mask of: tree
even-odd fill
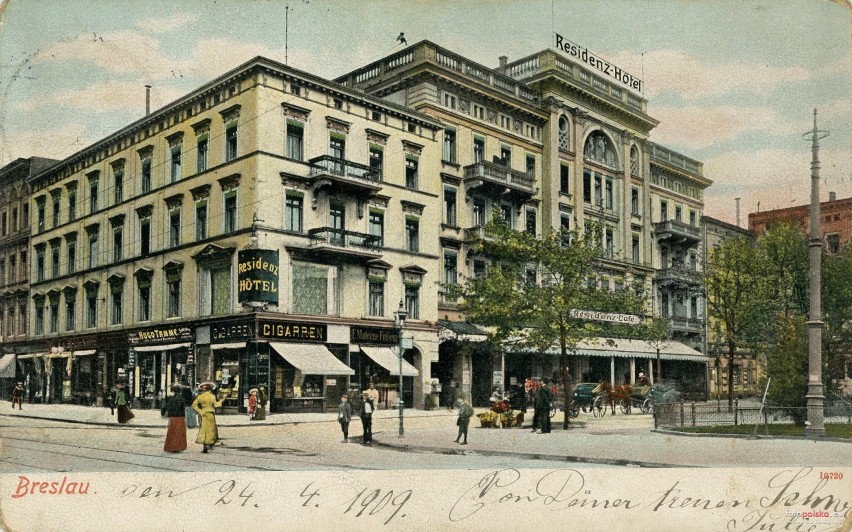
[[[479,242],[478,249],[492,260],[492,264],[485,276],[468,280],[460,290],[464,300],[462,310],[472,322],[495,328],[494,339],[504,345],[545,351],[559,345],[559,361],[566,408],[562,427],[567,430],[569,422],[568,406],[570,402],[569,353],[574,350],[579,340],[607,331],[611,334],[629,335],[629,325],[612,326],[599,322],[586,322],[568,317],[571,309],[641,313],[644,303],[643,293],[625,282],[624,289],[613,291],[598,288],[596,278],[598,260],[602,257],[602,248],[591,223],[586,237],[581,237],[577,232],[551,231],[539,238],[524,232],[513,231],[502,223],[492,222],[486,228],[486,234],[492,236]]]
[[[822,288],[822,303],[825,326],[823,338],[824,381],[837,383],[845,378],[845,366],[852,355],[852,244],[847,244],[838,255],[823,255]],[[836,388],[826,393],[830,398],[832,391],[837,392]]]
[[[784,316],[779,317],[774,342],[766,347],[766,377],[771,379],[768,397],[775,404],[786,407],[796,423],[802,425],[806,418],[806,397],[808,376],[807,339],[807,332],[804,317],[800,315]],[[764,381],[761,386],[766,386]]]
[[[734,359],[738,348],[744,347],[756,338],[761,325],[766,323],[768,300],[764,273],[764,256],[756,245],[748,238],[740,237],[726,240],[721,247],[711,250],[707,258],[705,284],[709,314],[723,325],[728,355],[728,401],[729,409],[733,406]]]

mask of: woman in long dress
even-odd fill
[[[185,405],[181,385],[175,385],[171,387],[173,394],[166,398],[164,410],[169,418],[169,423],[164,446],[164,451],[169,452],[180,452],[187,449],[185,414]]]
[[[214,385],[208,381],[199,385],[200,393],[195,399],[192,405],[193,409],[198,413],[201,419],[201,426],[195,443],[203,445],[203,453],[208,453],[208,450],[219,440],[215,416],[215,407],[221,407],[223,402],[217,400],[212,392]]]
[[[257,402],[254,420],[266,420],[266,408],[268,397],[266,387],[264,384],[260,384],[258,389]]]
[[[114,396],[114,401],[117,411],[117,419],[119,424],[124,424],[133,419],[134,415],[128,406],[129,402],[129,396],[126,390],[126,384],[122,383],[116,384],[116,390]]]
[[[190,386],[184,385],[181,391],[185,408],[185,421],[187,429],[198,427],[198,422],[197,415],[192,406],[194,398],[194,395]]]

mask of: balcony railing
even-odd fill
[[[464,167],[464,176],[465,180],[474,180],[478,179],[487,182],[510,187],[516,190],[531,194],[536,194],[535,182],[535,178],[528,174],[496,163],[483,161],[470,165]]]
[[[654,232],[659,240],[677,239],[695,243],[701,241],[701,233],[698,227],[673,220],[668,220],[663,222],[658,222],[654,224]]]
[[[464,238],[466,242],[469,242],[479,240],[493,240],[497,236],[496,231],[487,226],[482,225],[464,229]]]
[[[699,318],[677,317],[670,317],[671,327],[673,331],[702,332],[704,327],[704,320]]]
[[[324,155],[309,160],[310,169],[309,176],[317,178],[324,177],[356,185],[362,185],[371,188],[380,188],[381,180],[381,176],[372,170],[369,166],[338,158],[328,155]]]
[[[662,269],[657,272],[657,278],[660,283],[672,282],[683,282],[689,284],[700,284],[702,281],[702,274],[693,268],[685,266],[673,266],[668,268]]]
[[[349,249],[356,251],[364,251],[372,253],[380,253],[383,237],[328,227],[322,227],[309,230],[310,244],[311,247],[331,247]]]

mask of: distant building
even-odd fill
[[[735,353],[733,383],[728,380],[728,368],[729,356],[723,324],[712,317],[709,311],[709,305],[713,295],[708,293],[707,330],[708,390],[711,397],[726,397],[730,386],[732,386],[736,397],[749,396],[759,394],[758,383],[764,372],[764,364],[753,352],[741,348]],[[754,241],[755,235],[751,231],[712,217],[705,216],[702,221],[702,227],[704,248],[703,253],[705,257],[723,245],[727,240],[735,238],[744,238]]]
[[[821,229],[826,252],[835,254],[852,240],[852,197],[837,200],[835,192],[830,192],[828,201],[820,203]],[[777,222],[787,222],[799,226],[805,234],[809,234],[810,222],[810,205],[803,205],[794,207],[751,213],[748,216],[749,229],[759,237],[768,227]]]

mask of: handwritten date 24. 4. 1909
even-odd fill
[[[409,489],[397,492],[390,490],[364,488],[353,497],[342,504],[346,507],[343,513],[358,518],[363,516],[388,515],[382,524],[387,525],[396,517],[403,518],[407,514],[399,513],[412,496],[413,491]],[[310,506],[313,501],[313,507],[319,507],[320,490],[313,487],[313,481],[301,491],[300,496],[303,500],[302,507]]]

